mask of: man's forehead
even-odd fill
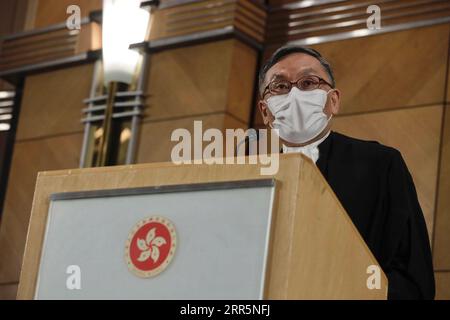
[[[318,73],[315,68],[308,67],[306,68],[302,68],[298,70],[296,71],[298,72],[292,72],[292,70],[288,70],[284,69],[274,70],[270,78],[288,78],[291,74],[296,76],[307,75],[316,74]]]
[[[323,68],[318,60],[315,58],[306,54],[300,53],[296,53],[288,56],[279,61],[268,70],[267,75],[267,79],[282,78],[295,78],[299,76],[307,75],[312,74],[318,75],[322,75],[324,72]]]

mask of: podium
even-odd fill
[[[18,299],[387,299],[387,278],[319,170],[310,159],[300,154],[280,155],[279,171],[273,176],[262,176],[260,172],[261,164],[197,165],[162,163],[42,172],[38,174],[18,291]],[[379,269],[378,285],[374,287],[369,284],[375,275],[369,271]]]

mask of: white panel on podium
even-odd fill
[[[51,198],[35,296],[37,299],[263,299],[265,272],[275,191],[274,180],[250,180],[246,181],[126,189],[54,194]],[[162,217],[172,222],[175,228],[177,246],[172,259],[165,270],[154,276],[147,278],[138,277],[128,269],[124,253],[129,235],[135,225],[141,220],[153,216]],[[79,277],[80,289],[69,285],[75,274]],[[77,266],[80,272],[70,273],[70,266]]]

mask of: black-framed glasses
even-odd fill
[[[294,82],[289,81],[280,79],[274,80],[268,84],[265,88],[262,95],[263,100],[267,93],[271,93],[273,95],[280,95],[289,93],[293,85],[294,85],[299,89],[303,91],[311,91],[319,88],[321,84],[325,84],[332,88],[334,87],[328,82],[322,78],[318,76],[314,75],[308,75],[301,78]]]

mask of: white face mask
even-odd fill
[[[334,91],[334,89],[327,92],[321,89],[317,89],[310,91],[303,91],[294,86],[288,94],[273,96],[266,101],[269,109],[275,118],[273,122],[273,128],[278,129],[280,138],[288,142],[300,144],[310,141],[316,137],[327,127],[328,123],[331,119],[323,112],[327,99],[328,92]]]

